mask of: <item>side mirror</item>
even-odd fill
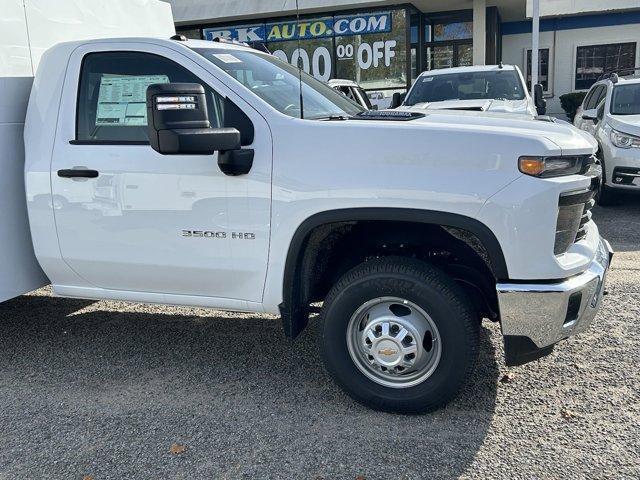
[[[394,92],[392,98],[390,108],[392,109],[401,106],[405,98],[406,94],[404,93]]]
[[[217,151],[223,152],[237,150],[241,148],[241,134],[236,128],[211,128],[208,116],[204,87],[199,84],[181,83],[152,84],[147,88],[146,96],[147,114],[148,124],[147,129],[151,147],[158,152],[165,155],[178,154],[193,154],[210,155]]]
[[[546,99],[543,98],[543,86],[540,84],[534,84],[534,104],[536,108],[538,115],[544,115],[546,112]]]
[[[590,109],[588,110],[584,110],[582,113],[582,119],[585,120],[592,121],[596,124],[599,120],[597,116],[597,112],[596,109]]]
[[[378,105],[372,105],[371,108],[371,110],[378,110]]]

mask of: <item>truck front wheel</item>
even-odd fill
[[[363,263],[345,274],[334,286],[325,300],[322,313],[322,352],[326,368],[341,387],[356,400],[374,409],[402,413],[422,413],[441,407],[453,398],[474,367],[478,348],[479,323],[473,307],[462,289],[449,277],[438,269],[420,261],[399,257],[385,257]]]

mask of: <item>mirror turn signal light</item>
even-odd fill
[[[196,96],[155,96],[156,110],[196,110]]]

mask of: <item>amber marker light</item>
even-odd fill
[[[544,158],[540,157],[519,157],[519,170],[525,174],[534,176],[538,176],[544,172],[545,168],[545,163]]]

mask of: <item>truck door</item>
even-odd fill
[[[145,44],[132,48],[131,43],[119,49],[117,45],[82,47],[76,51],[67,71],[51,168],[52,194],[58,205],[54,212],[62,258],[76,275],[78,287],[117,290],[113,297],[140,300],[139,292],[219,298],[261,303],[267,264],[270,221],[271,137],[264,119],[226,86],[195,62],[167,48]],[[225,107],[232,106],[254,126],[254,164],[249,174],[235,177],[224,175],[217,165],[217,155],[160,155],[148,145],[145,96],[147,85],[166,82],[201,83],[206,90],[209,115],[212,127],[226,126]],[[176,296],[166,302],[175,302]]]

